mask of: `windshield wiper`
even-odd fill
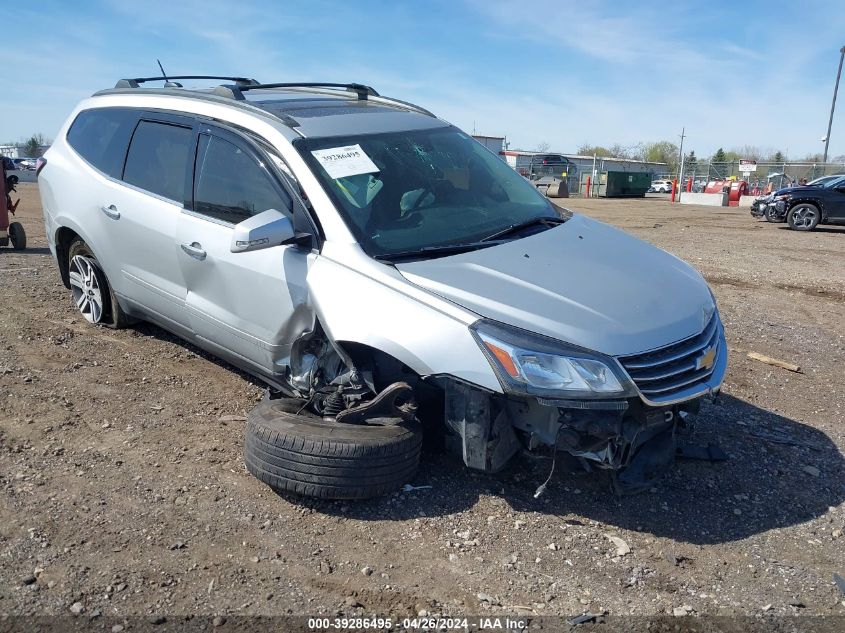
[[[457,254],[494,246],[499,242],[493,241],[486,238],[485,240],[471,243],[425,246],[418,249],[393,253],[374,255],[375,260],[393,262],[404,259],[420,259]]]
[[[492,241],[517,233],[523,230],[537,225],[556,226],[565,222],[565,219],[558,217],[541,216],[510,225],[503,229],[493,234],[482,239],[483,242]]]

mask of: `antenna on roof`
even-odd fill
[[[161,71],[163,78],[164,76],[165,82],[164,87],[176,87],[180,88],[184,86],[177,82],[171,82],[168,78],[159,59],[156,59],[157,62]]]

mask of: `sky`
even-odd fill
[[[123,77],[158,75],[157,57],[169,74],[245,75],[264,82],[295,81],[357,82],[371,85],[380,93],[416,103],[469,132],[507,137],[511,147],[531,150],[547,143],[552,151],[575,152],[582,144],[631,146],[640,142],[667,140],[678,143],[682,128],[686,128],[685,150],[706,158],[719,147],[755,146],[785,151],[792,159],[823,151],[840,50],[845,43],[845,9],[842,0],[691,2],[441,0],[408,1],[332,0],[40,0],[10,3],[4,9],[3,61],[0,65],[0,142],[19,141],[38,131],[51,140],[77,101]],[[841,95],[830,141],[830,157],[845,154],[845,95]]]

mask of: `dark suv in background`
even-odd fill
[[[808,185],[789,187],[776,191],[770,200],[766,201],[767,207],[774,207],[773,212],[774,216],[781,221],[785,218],[791,229],[803,231],[810,231],[820,224],[845,224],[845,174],[831,179],[819,179]]]

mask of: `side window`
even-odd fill
[[[82,111],[73,122],[67,134],[67,140],[71,147],[93,166],[102,172],[112,177],[119,178],[123,168],[123,163],[132,129],[137,119],[137,112],[126,108],[99,108]]]
[[[136,128],[131,141],[122,180],[128,183],[180,203],[185,202],[185,184],[186,170],[193,130],[189,128],[164,123],[141,120]]]
[[[292,202],[286,194],[282,194],[273,184],[265,168],[243,149],[232,143],[215,136],[200,135],[194,193],[194,211],[221,220],[235,224],[269,209],[275,209],[286,214],[291,214]]]

